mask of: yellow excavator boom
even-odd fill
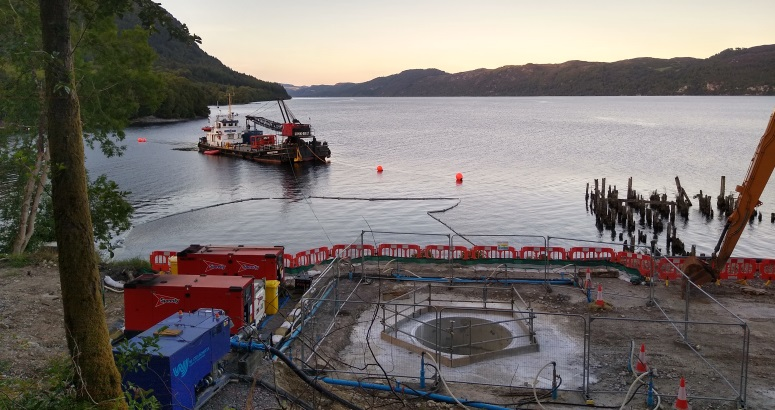
[[[728,218],[709,263],[694,257],[687,258],[683,264],[682,269],[691,280],[697,284],[701,285],[717,279],[719,274],[726,264],[756,207],[761,204],[759,200],[775,167],[775,111],[771,116],[767,127],[761,139],[753,157],[743,184],[736,187],[738,194],[735,208]]]

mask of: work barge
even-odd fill
[[[254,326],[245,326],[234,333],[225,371],[242,380],[255,380],[305,408],[329,408],[336,402],[348,408],[369,408],[432,400],[476,408],[503,409],[539,402],[548,409],[554,402],[566,405],[619,405],[628,395],[644,402],[648,389],[629,390],[643,373],[628,369],[634,351],[633,340],[660,354],[648,364],[652,366],[692,369],[690,400],[694,406],[745,405],[749,337],[746,323],[730,313],[703,289],[687,286],[692,297],[683,301],[680,286],[665,286],[681,278],[680,261],[642,253],[648,249],[615,250],[612,244],[587,244],[569,239],[544,237],[453,235],[416,235],[416,241],[364,243],[364,238],[395,237],[394,233],[368,232],[353,243],[314,248],[283,256],[284,279],[280,285],[278,310]],[[674,401],[678,380],[662,376],[651,380],[663,403]],[[748,261],[753,270],[752,281],[768,279],[775,261],[763,262]],[[157,270],[169,269],[168,254],[151,259]],[[734,266],[721,282],[722,287],[739,279]],[[714,344],[692,349],[698,341],[714,339]],[[240,385],[224,385],[222,395]],[[718,334],[731,335],[723,340],[712,337]]]
[[[222,155],[240,158],[262,163],[279,164],[308,163],[326,163],[331,156],[331,152],[326,141],[319,141],[313,133],[311,125],[302,123],[294,117],[284,101],[277,100],[282,117],[282,122],[272,120],[265,117],[250,115],[245,116],[244,126],[237,120],[230,103],[228,113],[224,115],[218,115],[213,123],[201,128],[206,133],[199,140],[197,145],[199,152],[210,155]]]

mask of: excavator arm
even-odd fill
[[[709,262],[704,261],[695,257],[689,257],[683,262],[682,270],[694,283],[701,285],[717,279],[730,257],[744,229],[756,207],[760,205],[759,199],[775,167],[775,113],[773,113],[753,157],[743,184],[736,187],[738,194],[734,211],[730,214]]]

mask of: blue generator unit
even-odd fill
[[[230,350],[230,334],[231,320],[219,309],[200,309],[192,313],[175,313],[128,341],[129,345],[141,346],[144,339],[158,337],[158,349],[152,348],[144,353],[149,359],[146,370],[136,369],[124,372],[123,379],[125,385],[129,383],[148,392],[158,400],[164,409],[193,409],[199,407],[227,382],[221,362]],[[122,348],[118,346],[113,349],[114,357],[122,353]]]

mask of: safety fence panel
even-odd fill
[[[378,256],[384,256],[402,258],[416,258],[420,255],[421,249],[419,245],[413,244],[389,244],[387,243],[378,245]]]
[[[517,259],[521,258],[520,252],[513,247],[504,247],[492,245],[485,245],[481,246],[474,246],[471,250],[471,259]]]
[[[304,266],[315,265],[321,263],[329,258],[329,247],[319,247],[321,248],[310,249],[310,250],[298,252],[295,256],[295,261],[297,266]]]
[[[652,273],[653,258],[649,255],[630,252],[618,252],[616,256],[618,263],[630,268],[637,269],[640,274],[645,277],[651,277]]]
[[[567,251],[561,247],[538,247],[526,246],[521,248],[520,252],[522,259],[539,260],[563,260],[567,259]]]
[[[283,259],[284,267],[289,269],[298,267],[297,266],[295,257],[288,254],[283,254]]]
[[[724,280],[742,280],[753,279],[757,270],[757,263],[755,259],[747,258],[730,258],[724,268],[719,275],[719,279]]]
[[[656,267],[659,280],[675,280],[681,277],[680,269],[684,259],[686,259],[682,257],[664,257],[658,260]]]
[[[761,279],[766,281],[765,285],[769,285],[770,281],[775,278],[775,260],[771,259],[762,259],[758,264],[758,269]]]
[[[636,389],[640,384],[636,379],[644,369],[638,363],[642,357],[646,368],[658,369],[659,377],[652,378],[654,389],[660,396],[661,401],[669,406],[675,401],[681,375],[685,377],[689,400],[694,408],[714,408],[719,405],[719,401],[734,401],[743,394],[741,378],[743,370],[742,364],[746,359],[747,328],[739,324],[691,322],[673,322],[663,319],[590,317],[589,336],[589,396],[599,400],[605,397],[618,406],[628,394],[637,394],[631,403],[644,403],[648,390],[644,387]],[[648,383],[650,378],[645,377],[643,382]],[[683,339],[677,331],[688,337]],[[644,354],[640,355],[642,345]]]
[[[336,244],[331,249],[329,256],[331,259],[336,257],[343,258],[358,259],[367,256],[372,256],[376,255],[376,250],[374,246],[369,244],[359,245],[352,245]]]
[[[446,260],[453,259],[469,259],[469,255],[470,251],[465,246],[455,246],[451,248],[447,245],[427,245],[424,249],[422,253],[425,258]]]
[[[155,271],[161,271],[170,272],[169,257],[178,255],[176,251],[160,251],[156,250],[158,251],[153,251],[150,255],[150,260],[151,268]]]
[[[567,253],[568,259],[577,261],[598,260],[605,260],[610,261],[614,259],[617,253],[612,248],[592,247],[571,247]]]

